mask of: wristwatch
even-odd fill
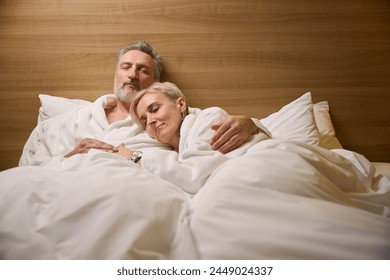
[[[136,163],[142,158],[143,152],[141,151],[134,151],[131,156],[130,159],[132,161],[135,163]]]

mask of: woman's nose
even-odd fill
[[[156,120],[155,119],[151,119],[147,121],[147,126],[154,126],[156,122]]]

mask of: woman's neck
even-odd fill
[[[175,135],[172,140],[170,144],[174,149],[175,151],[179,152],[180,136],[180,135],[175,134]]]

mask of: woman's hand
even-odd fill
[[[238,115],[236,116],[229,116],[222,119],[211,127],[215,132],[209,142],[213,150],[217,150],[223,153],[229,152],[237,148],[244,143],[248,141],[251,136],[258,131],[257,127],[250,117]]]
[[[117,147],[118,152],[117,153],[122,156],[125,157],[125,158],[130,160],[131,157],[134,151],[134,150],[129,149],[125,147],[123,143],[121,144]]]

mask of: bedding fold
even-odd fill
[[[37,166],[23,166],[0,172],[0,258],[5,259],[390,259],[390,229],[389,206],[390,182],[387,177],[378,175],[373,164],[361,155],[348,150],[329,150],[319,147],[294,141],[278,140],[266,140],[253,145],[243,155],[223,161],[207,179],[199,192],[191,196],[180,186],[151,174],[135,164],[115,154],[94,150],[83,156],[78,165],[78,170],[66,171]]]

